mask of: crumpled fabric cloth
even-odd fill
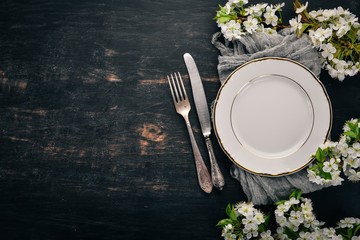
[[[301,63],[308,68],[313,71],[316,76],[320,75],[322,63],[318,51],[312,45],[308,36],[304,34],[299,38],[288,29],[285,29],[276,34],[258,33],[242,36],[242,38],[231,43],[225,40],[224,43],[220,40],[221,34],[220,32],[213,34],[212,43],[220,52],[218,59],[218,72],[220,81],[222,84],[230,73],[243,64],[251,60],[263,57],[282,57],[291,59]],[[230,170],[231,176],[239,181],[248,199],[256,205],[264,205],[273,203],[286,198],[295,189],[300,189],[303,193],[307,193],[319,190],[325,187],[309,181],[306,168],[290,175],[278,177],[267,177],[253,174],[242,169],[234,164]]]

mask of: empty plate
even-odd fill
[[[216,135],[223,150],[234,163],[246,170],[256,174],[272,176],[279,176],[293,173],[307,166],[312,161],[311,156],[327,138],[331,127],[332,113],[330,101],[325,89],[321,83],[311,71],[299,63],[288,59],[280,58],[261,58],[247,63],[235,70],[226,80],[217,94],[214,107],[214,127]]]

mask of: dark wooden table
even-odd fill
[[[215,152],[226,180],[226,186],[223,191],[214,190],[209,196],[198,188],[192,151],[185,125],[173,106],[165,75],[179,70],[186,81],[186,88],[190,91],[186,69],[181,56],[186,52],[191,53],[197,62],[209,102],[215,98],[219,84],[216,66],[218,52],[210,43],[212,34],[219,30],[212,19],[219,5],[226,1],[192,0],[106,0],[102,1],[86,0],[2,0],[0,6],[0,239],[220,239],[220,232],[214,225],[225,216],[224,210],[228,202],[234,203],[246,199],[239,183],[229,175],[230,163],[213,137]],[[348,216],[360,217],[360,184],[346,182],[342,185],[305,195],[313,199],[318,218],[332,225],[342,218]],[[360,76],[348,78],[342,83],[332,79],[323,71],[321,78],[331,98],[334,114],[332,137],[337,140],[345,120],[360,116]],[[360,4],[358,0],[339,1],[310,0],[310,9],[331,8],[341,5],[360,16]],[[208,159],[194,107],[190,116],[200,148],[208,165]],[[293,16],[292,1],[285,0],[284,15],[286,22]]]

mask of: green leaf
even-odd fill
[[[237,221],[237,217],[234,209],[234,206],[230,204],[228,204],[226,208],[226,214],[228,215],[231,220],[236,221]]]
[[[289,199],[295,197],[293,198],[300,199],[302,192],[300,189],[295,189],[295,191],[294,189],[290,195],[289,194]]]
[[[277,202],[274,204],[277,206],[282,204],[287,200],[281,200]]]
[[[271,214],[272,213],[268,212],[264,214],[264,220],[265,220],[264,224],[267,229],[266,230],[270,228],[270,222]]]
[[[297,239],[299,237],[298,234],[289,228],[287,227],[285,227],[284,232],[289,238],[290,239]]]
[[[232,220],[230,219],[223,219],[219,221],[216,225],[217,227],[221,227],[222,228],[228,224],[232,224]]]
[[[227,16],[223,16],[223,17],[218,18],[220,23],[225,23],[231,20],[231,18]]]
[[[319,147],[316,152],[315,158],[319,161],[322,162],[324,162],[326,157],[325,156],[324,151]]]
[[[230,216],[229,216],[231,220],[236,221],[237,221],[237,217],[235,213],[235,211],[232,211]]]
[[[229,203],[226,208],[226,213],[229,217],[230,216],[233,208],[232,204]]]
[[[319,176],[323,178],[324,179],[328,180],[332,179],[332,175],[330,173],[326,172],[325,173],[322,169],[320,172],[319,170]]]
[[[358,127],[357,124],[356,124],[352,122],[348,121],[347,124],[351,130],[354,130]]]
[[[346,230],[342,228],[336,228],[335,231],[336,229],[336,234],[339,235],[343,236],[343,238],[346,234]]]
[[[357,138],[357,134],[352,131],[346,131],[348,132],[344,132],[344,134],[352,138],[356,139]]]
[[[297,36],[300,37],[303,33],[304,32],[312,25],[307,23],[302,23],[302,25],[301,29],[298,29],[297,32]]]
[[[360,229],[360,223],[359,225],[355,225],[354,228],[354,232],[353,233],[355,237]]]
[[[317,169],[321,169],[323,165],[320,163],[319,165],[319,163],[314,165],[310,167],[309,166],[309,170],[316,172],[320,171]]]

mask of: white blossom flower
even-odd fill
[[[318,146],[320,147],[320,148],[324,150],[324,149],[329,148],[333,148],[337,146],[339,144],[336,142],[332,142],[334,141],[327,140],[326,142]]]
[[[298,30],[302,28],[302,21],[301,23],[302,16],[300,15],[298,15],[297,18],[292,18],[294,19],[289,20],[289,23],[291,27],[291,30],[294,31]]]
[[[327,59],[332,60],[334,56],[333,54],[336,53],[336,48],[330,43],[326,43],[328,44],[322,44],[320,47],[322,50],[321,54],[323,58]]]
[[[232,12],[234,7],[233,6],[230,2],[227,2],[224,7],[226,11],[226,14],[230,14],[230,12]]]
[[[301,5],[300,7],[296,9],[296,13],[298,14],[306,10],[308,6],[308,2],[307,1],[305,5]]]
[[[234,208],[236,213],[240,215],[240,214],[244,216],[253,216],[254,211],[255,209],[253,203],[249,202],[248,203],[244,202],[243,202],[236,204]]]
[[[261,232],[260,236],[260,240],[273,240],[275,239],[271,236],[271,232],[270,230],[266,230],[268,231]]]
[[[360,181],[360,171],[356,171],[355,169],[350,169],[344,172],[346,176],[347,176],[350,181],[356,182]]]
[[[329,28],[324,29],[320,27],[320,28],[317,29],[314,33],[314,37],[318,39],[321,43],[326,39],[332,36],[332,30]]]
[[[320,47],[322,43],[315,35],[315,31],[313,30],[309,30],[309,32],[308,33],[314,47],[318,48]]]
[[[348,217],[343,219],[338,222],[338,227],[343,228],[350,228],[354,227],[355,224],[360,224],[360,219],[352,217]]]
[[[344,160],[348,160],[351,166],[353,166],[357,168],[358,167],[358,163],[356,167],[355,165],[357,163],[353,160],[356,160],[357,156],[357,153],[354,148],[350,147],[348,148],[347,149],[347,154],[348,158]]]
[[[254,213],[254,221],[257,225],[261,225],[260,224],[265,222],[264,216],[263,213],[259,212],[261,211],[257,211],[255,212]]]
[[[284,214],[285,211],[286,213],[289,209],[289,206],[287,206],[284,204],[280,204],[280,206],[279,204],[274,212],[276,216],[283,216]]]
[[[258,228],[258,226],[254,220],[255,219],[251,217],[247,217],[242,219],[242,223],[244,226],[244,232],[246,233],[251,231],[252,230],[257,230]]]
[[[258,21],[257,19],[252,17],[253,16],[249,16],[246,21],[243,22],[243,24],[247,32],[252,33],[256,31],[258,27]]]
[[[239,39],[241,35],[245,34],[243,32],[242,34],[240,27],[241,27],[240,24],[233,20],[230,21],[225,24],[222,24],[221,27],[221,31],[226,39],[230,41],[232,41],[236,39]]]
[[[340,81],[343,81],[345,78],[345,71],[343,69],[337,70],[332,67],[333,66],[327,65],[327,68],[326,69],[328,70],[329,74],[332,78],[336,78]]]
[[[309,12],[309,16],[314,19],[315,19],[320,15],[322,14],[323,10],[316,10],[318,11],[314,10]]]
[[[336,146],[336,150],[340,153],[342,157],[347,157],[347,151],[348,147],[349,147],[347,143],[347,139],[345,135],[343,135],[340,139]],[[346,132],[350,130],[348,126],[346,125],[345,124],[343,128],[344,132]]]
[[[279,226],[283,227],[287,225],[287,219],[286,217],[282,215],[283,216],[276,215],[276,221]]]
[[[306,238],[304,239],[319,240],[325,239],[330,240],[343,240],[342,236],[340,235],[336,235],[335,229],[331,228],[318,228],[313,231],[308,234],[310,235],[306,235],[310,238]]]
[[[321,22],[329,21],[331,18],[337,15],[338,15],[334,9],[327,9],[323,10],[320,10],[319,13],[320,13],[317,17],[316,19]]]
[[[265,19],[265,23],[268,25],[276,26],[278,23],[278,17],[275,15],[276,11],[276,10],[272,8],[269,5],[266,9],[266,12],[264,14]]]
[[[244,4],[248,4],[248,0],[229,0],[230,3],[236,4],[240,3],[246,5]]]
[[[234,229],[233,225],[232,224],[228,224],[223,227],[221,236],[224,237],[225,240],[236,240],[237,237],[236,234],[233,233]]]
[[[340,38],[344,36],[349,30],[350,32],[351,27],[348,23],[344,18],[341,18],[339,19],[340,23],[340,28],[337,30],[336,35]]]
[[[228,232],[230,233],[225,233],[220,236],[224,237],[225,240],[236,240],[237,238],[236,234],[232,233]]]
[[[312,203],[310,199],[303,199],[303,201],[300,206],[301,206],[302,211],[302,215],[303,214],[305,219],[310,220],[312,216],[313,212],[313,210]]]
[[[262,32],[264,32],[270,35],[278,33],[276,31],[276,30],[269,28],[264,28],[263,27]]]
[[[338,166],[337,162],[338,162],[336,159],[332,158],[328,161],[324,162],[323,171],[326,172],[330,173],[331,172],[336,171],[338,170]]]
[[[312,240],[312,237],[310,232],[305,232],[301,231],[299,234],[299,238],[296,239],[298,240]]]
[[[277,11],[281,11],[281,8],[285,6],[285,3],[279,3],[281,4],[276,4],[274,5],[274,9]]]
[[[340,177],[340,173],[342,172],[339,171],[336,171],[332,172],[332,178],[331,185],[333,186],[337,186],[342,184],[342,181],[344,181],[344,179]]]
[[[333,228],[322,228],[324,229],[319,229],[324,237],[324,238],[334,240],[342,240],[343,238],[339,235],[336,234],[336,230]]]
[[[355,142],[353,145],[353,147],[356,151],[360,151],[360,143],[359,142]]]
[[[263,4],[258,4],[251,6],[250,7],[245,9],[246,14],[248,15],[261,16],[261,15],[264,11],[266,8],[268,4],[266,3],[261,3]]]
[[[334,58],[330,61],[330,64],[327,64],[326,67],[330,76],[334,78],[336,78],[340,81],[342,81],[345,79],[347,63],[345,61]]]
[[[298,227],[304,222],[304,218],[302,212],[298,211],[291,211],[290,213],[289,222],[295,226]]]
[[[324,185],[324,179],[322,178],[309,168],[307,169],[309,181],[315,183],[319,185]],[[311,163],[310,167],[314,166]]]
[[[243,232],[245,233],[248,239],[250,239],[252,237],[257,237],[258,235],[258,224],[255,222],[253,217],[247,217],[243,219],[242,218],[242,223],[244,226]]]
[[[247,239],[251,239],[253,237],[257,237],[258,235],[258,231],[256,230],[250,230],[246,235]]]
[[[229,231],[233,231],[233,227],[234,228],[232,224],[229,224],[225,225],[226,226],[222,229],[227,232]]]
[[[298,204],[299,203],[301,202],[297,199],[293,197],[289,199],[289,200],[284,203],[284,204],[289,206]]]
[[[289,238],[284,232],[284,228],[282,227],[278,227],[276,230],[276,232],[275,239],[284,240],[289,240]]]

